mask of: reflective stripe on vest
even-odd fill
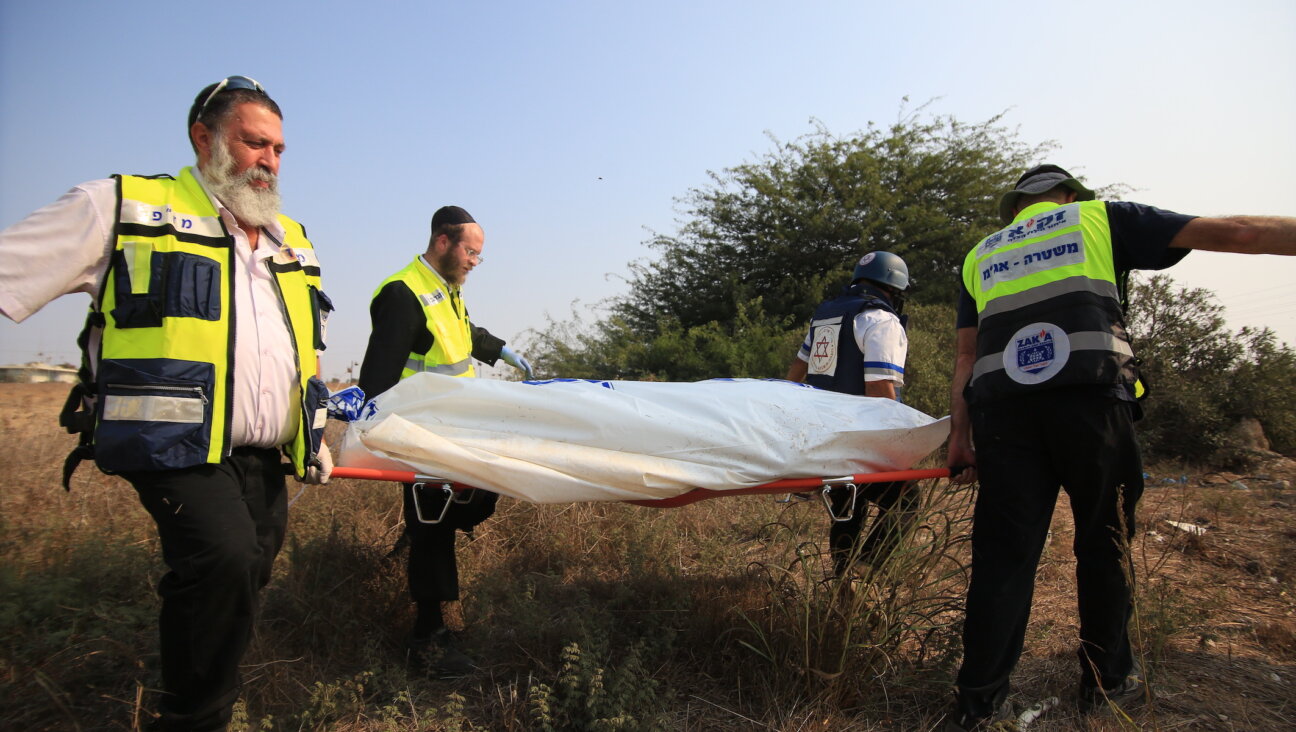
[[[1080,351],[1112,351],[1132,358],[1133,353],[1128,344],[1109,333],[1097,332],[1081,332],[1068,334],[1068,352],[1073,353]],[[1003,352],[977,358],[973,370],[973,381],[981,376],[999,369],[1005,369],[1005,361]]]
[[[95,433],[95,458],[100,467],[110,472],[176,469],[220,461],[228,453],[232,407],[233,242],[206,192],[187,167],[176,177],[118,176],[119,217],[115,227],[116,241],[97,308],[105,322],[94,361],[99,410]],[[320,303],[328,301],[319,291],[318,263],[300,225],[281,215],[286,240],[268,264],[281,297],[296,350],[302,403],[293,440],[284,446],[300,476],[319,447],[311,429],[319,420],[321,382],[316,376],[316,351]]]
[[[963,274],[965,287],[975,300],[978,312],[977,358],[970,383],[974,401],[1062,385],[1133,383],[1133,356],[1123,324],[1105,202],[1093,201],[1061,205],[1044,201],[1024,209],[1009,226],[983,239],[965,258]]]
[[[473,368],[470,358],[462,360],[453,364],[431,364],[422,357],[416,358],[411,357],[406,363],[401,379],[412,374],[421,372],[442,374],[451,376],[470,375]]]
[[[375,298],[388,283],[402,281],[418,299],[424,312],[427,330],[432,334],[432,345],[427,353],[410,352],[400,378],[404,379],[416,373],[435,373],[459,377],[475,377],[475,369],[471,359],[472,341],[467,309],[461,305],[457,313],[453,303],[455,299],[447,285],[420,257],[416,257],[411,263],[382,282],[374,293]]]

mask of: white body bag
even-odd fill
[[[340,466],[415,471],[535,503],[646,500],[674,497],[699,487],[718,491],[751,487],[786,478],[828,477],[908,469],[938,448],[948,436],[948,418],[937,420],[893,400],[840,394],[781,380],[721,379],[690,383],[566,380],[511,382],[423,373],[409,377],[367,404],[361,420],[351,422],[341,445]]]

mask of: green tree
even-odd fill
[[[732,329],[713,322],[685,329],[678,321],[660,323],[656,334],[645,338],[617,316],[599,317],[595,310],[591,320],[574,311],[570,320],[558,323],[551,321],[547,328],[533,335],[526,349],[540,365],[540,376],[572,378],[666,381],[693,381],[719,377],[750,378],[782,378],[806,334],[809,322],[753,316],[761,312],[759,299],[743,305]],[[947,412],[954,343],[954,307],[945,304],[917,305],[909,307],[909,347],[903,396],[907,404],[928,414],[941,415]]]
[[[1222,308],[1211,292],[1198,288],[1178,288],[1167,275],[1156,275],[1147,280],[1131,278],[1128,326],[1149,398],[1144,401],[1146,415],[1140,426],[1140,437],[1149,456],[1180,459],[1203,464],[1222,445],[1221,438],[1228,425],[1223,407],[1227,386],[1225,375],[1232,369],[1242,349],[1226,332]]]
[[[789,317],[775,318],[764,312],[760,298],[741,304],[736,319],[723,325],[714,321],[686,327],[677,320],[666,318],[648,334],[634,329],[623,316],[591,310],[592,322],[575,311],[570,321],[549,323],[548,327],[532,336],[527,347],[543,375],[570,378],[672,381],[693,381],[718,377],[781,378],[803,335]]]
[[[919,304],[908,308],[909,321],[908,328],[909,345],[903,393],[905,403],[929,415],[940,416],[948,413],[956,334],[955,325],[955,307],[941,303],[927,305]]]
[[[1240,459],[1229,440],[1230,430],[1243,418],[1259,419],[1275,451],[1291,453],[1296,445],[1296,352],[1279,343],[1270,329],[1243,329],[1235,335],[1227,331],[1222,306],[1208,289],[1178,287],[1167,275],[1155,275],[1146,280],[1133,279],[1128,317],[1131,338],[1150,394],[1143,404],[1147,413],[1138,426],[1145,450],[1151,458],[1177,459],[1199,464],[1213,464]]]
[[[802,337],[813,307],[848,283],[854,263],[866,251],[889,250],[905,258],[911,270],[911,353],[906,399],[930,412],[945,412],[955,298],[962,259],[976,238],[998,227],[996,199],[1020,169],[1044,156],[1052,144],[1027,145],[997,117],[971,125],[948,116],[928,117],[920,107],[889,126],[875,125],[841,138],[816,122],[811,132],[789,143],[774,140],[773,149],[758,159],[711,175],[711,184],[690,191],[680,200],[686,219],[676,235],[658,235],[647,243],[658,256],[630,264],[629,291],[584,316],[548,324],[527,347],[544,374],[581,378],[688,380],[715,377],[782,377]]]
[[[1244,328],[1237,336],[1244,346],[1244,357],[1232,374],[1228,388],[1228,403],[1230,414],[1235,418],[1254,417],[1260,421],[1271,444],[1271,450],[1288,455],[1296,454],[1296,353],[1288,345],[1278,342],[1275,333],[1268,328],[1256,329]]]
[[[774,149],[758,160],[711,174],[711,184],[691,191],[681,200],[687,219],[676,236],[659,235],[648,243],[660,257],[631,265],[630,293],[614,302],[612,311],[639,333],[652,333],[665,322],[677,322],[686,328],[713,322],[725,325],[736,319],[740,306],[760,296],[763,309],[772,316],[805,320],[820,301],[848,282],[853,263],[866,251],[887,250],[906,258],[913,280],[910,298],[920,303],[953,302],[962,260],[975,238],[998,227],[996,197],[1022,168],[1041,157],[1052,145],[1027,146],[996,117],[978,124],[965,124],[952,117],[922,118],[920,109],[885,128],[874,125],[847,137],[835,136],[817,122],[815,131],[786,144],[774,139]]]

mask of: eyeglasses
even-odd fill
[[[484,263],[484,258],[480,251],[476,251],[469,248],[461,242],[457,242],[458,244],[469,257],[469,258],[475,260],[479,264]]]
[[[247,89],[267,94],[263,86],[255,80],[245,76],[235,75],[226,78],[219,82],[210,94],[205,99],[199,109],[197,117],[201,117],[206,108],[213,98],[219,93],[226,90],[243,89]]]

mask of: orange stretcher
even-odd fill
[[[803,493],[818,489],[825,492],[825,503],[827,503],[826,491],[837,488],[846,488],[853,491],[860,484],[909,481],[950,476],[948,468],[932,468],[849,475],[831,478],[805,478],[785,479],[750,487],[720,490],[696,488],[680,495],[659,499],[630,500],[625,502],[640,506],[659,508],[671,508],[687,505],[701,500],[732,495]],[[475,488],[438,477],[408,471],[337,467],[331,473],[331,478],[390,481],[427,486],[437,485],[448,494],[471,490]],[[424,523],[437,523],[441,518],[427,519],[423,516],[418,500],[415,504],[418,519]],[[833,513],[834,520],[849,520],[849,514],[841,517]],[[852,514],[854,503],[853,498],[850,502]],[[445,508],[451,504],[447,500]]]

